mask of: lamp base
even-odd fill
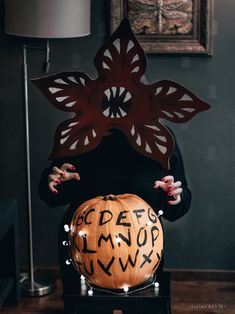
[[[36,275],[34,279],[34,284],[32,285],[30,280],[28,279],[24,280],[21,285],[21,292],[23,296],[30,297],[38,297],[42,296],[47,295],[53,292],[55,287],[55,280],[54,280],[51,278],[47,278],[44,276],[40,275]]]

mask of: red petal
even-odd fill
[[[105,130],[105,126],[99,125],[98,121],[88,121],[89,117],[81,116],[77,116],[74,118],[66,121],[60,124],[56,131],[55,136],[55,140],[53,150],[51,154],[50,159],[58,158],[63,157],[70,156],[79,155],[92,150],[98,146],[102,139]]]
[[[85,105],[90,94],[89,87],[91,80],[86,74],[79,72],[64,72],[58,74],[32,80],[33,84],[37,86],[50,102],[56,107],[61,110],[71,112],[78,112],[81,107]]]
[[[210,108],[209,104],[208,104],[200,99],[194,94],[185,88],[178,84],[174,82],[170,81],[161,81],[151,86],[153,96],[153,102],[155,106],[153,106],[154,116],[156,118],[162,118],[174,122],[181,123],[186,122],[193,118],[198,112],[204,111]]]
[[[142,48],[136,39],[132,31],[128,20],[124,19],[118,28],[113,34],[107,42],[101,47],[97,53],[94,61],[100,77],[102,79],[112,79],[125,81],[130,76],[134,79],[139,80],[145,72],[146,68],[146,57],[144,52]]]
[[[156,160],[160,162],[162,166],[169,169],[170,168],[169,161],[172,152],[174,148],[174,139],[170,132],[160,122],[156,121],[152,121],[144,125],[135,123],[134,123],[124,130],[133,148],[141,154],[149,158]]]

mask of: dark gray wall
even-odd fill
[[[216,1],[215,5],[214,36],[214,57],[168,56],[148,56],[148,66],[147,77],[150,83],[162,79],[172,79],[188,88],[213,105],[212,109],[199,115],[192,121],[183,125],[171,125],[175,132],[183,154],[187,175],[193,195],[193,200],[190,212],[180,220],[174,223],[164,222],[166,242],[165,248],[166,260],[166,267],[181,268],[235,269],[235,252],[234,248],[235,236],[234,228],[235,216],[233,195],[235,191],[235,177],[234,164],[235,148],[234,144],[235,120],[235,106],[233,96],[235,88],[234,79],[235,53],[233,17],[234,17],[235,3],[230,0]],[[19,209],[21,264],[26,264],[27,241],[26,208],[25,192],[26,190],[22,92],[21,51],[23,43],[39,45],[44,43],[39,40],[25,40],[4,35],[3,24],[3,0],[0,0],[0,121],[1,190],[0,197],[18,199]],[[44,97],[31,84],[30,89],[30,114],[33,214],[35,257],[36,265],[48,266],[57,264],[57,232],[59,223],[66,208],[49,209],[39,198],[37,192],[37,184],[41,172],[48,164],[47,158],[52,145],[54,131],[59,122],[64,120],[64,114],[48,104]],[[92,12],[92,35],[86,38],[51,41],[52,59],[50,74],[66,70],[76,70],[83,71],[94,77],[96,73],[93,63],[93,57],[107,35],[108,15],[105,0],[93,1]],[[29,53],[30,77],[42,76],[41,65],[44,56],[39,52]]]

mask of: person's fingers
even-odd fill
[[[73,173],[73,176],[75,180],[79,181],[80,180],[80,176],[79,173]]]
[[[160,182],[162,182],[165,184],[159,184],[159,185],[165,192],[170,191],[171,188],[169,187],[173,186],[174,182],[174,177],[170,175],[163,177]]]
[[[175,200],[168,201],[168,204],[172,205],[176,205],[181,202],[181,197],[179,194]]]
[[[57,167],[55,165],[52,169],[52,174],[60,176],[63,176],[64,172],[65,171],[63,171]]]
[[[49,177],[49,182],[53,181],[54,183],[58,184],[62,183],[61,182],[59,178],[61,177],[57,174],[50,174]]]
[[[163,181],[164,183],[171,184],[174,182],[174,177],[170,175],[164,177],[160,180]]]
[[[54,187],[58,184],[53,181],[52,181],[48,183],[48,186],[51,191],[55,194],[58,194],[58,190]]]
[[[73,170],[77,169],[71,164],[69,163],[65,163],[60,167],[62,168],[59,168],[55,166],[52,170],[52,174],[49,175],[49,179],[59,184],[59,183],[67,181],[74,179],[76,180],[80,180],[80,177],[78,173],[69,172],[66,170]]]
[[[166,193],[167,191],[169,196],[173,196],[175,198],[172,200],[168,201],[168,204],[173,205],[175,205],[181,202],[181,197],[180,195],[182,192],[183,191],[181,187],[182,184],[181,181],[174,182],[174,177],[170,175],[163,177],[160,182],[159,180],[154,182],[154,188],[162,188]]]
[[[68,181],[73,179],[80,180],[80,177],[78,173],[70,172],[66,172],[64,176],[63,177],[62,181]]]
[[[177,195],[182,193],[183,189],[182,191],[182,188],[177,188],[173,190],[172,190],[167,194],[170,196],[177,196]]]
[[[73,179],[80,180],[80,177],[78,173],[67,172],[66,175],[67,180],[72,180]]]
[[[156,188],[160,188],[159,187],[164,185],[164,183],[158,180],[154,182],[154,186],[152,187]]]
[[[178,182],[175,182],[170,185],[169,186],[170,189],[173,189],[181,187],[182,183],[181,181],[176,181]]]
[[[69,170],[75,170],[76,169],[75,166],[69,163],[64,163],[61,168],[61,169],[63,172]]]
[[[169,190],[168,189],[168,185],[165,183],[161,181],[155,181],[154,184],[154,186],[152,187],[157,188],[161,187],[159,188],[161,188],[165,191]]]

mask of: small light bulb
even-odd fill
[[[93,295],[93,290],[91,289],[89,290],[88,291],[88,295],[91,296]]]
[[[129,291],[129,287],[128,286],[124,286],[123,291],[124,289],[125,294],[126,293]]]
[[[67,260],[66,261],[66,265],[70,265],[71,264],[71,260],[69,259]]]
[[[68,224],[65,224],[64,227],[65,232],[69,232],[70,229]]]
[[[80,277],[81,281],[85,281],[85,278],[82,274]]]
[[[67,241],[63,241],[62,244],[64,246],[68,246],[68,242]]]
[[[81,229],[78,233],[79,237],[80,235],[81,237],[85,235],[85,234]]]
[[[155,282],[154,284],[155,288],[159,288],[159,282]]]
[[[161,210],[159,210],[158,213],[158,217],[163,215],[163,211]]]
[[[116,242],[119,243],[123,240],[118,236],[116,238]]]
[[[147,221],[147,226],[151,226],[152,224],[152,222],[151,221]]]

